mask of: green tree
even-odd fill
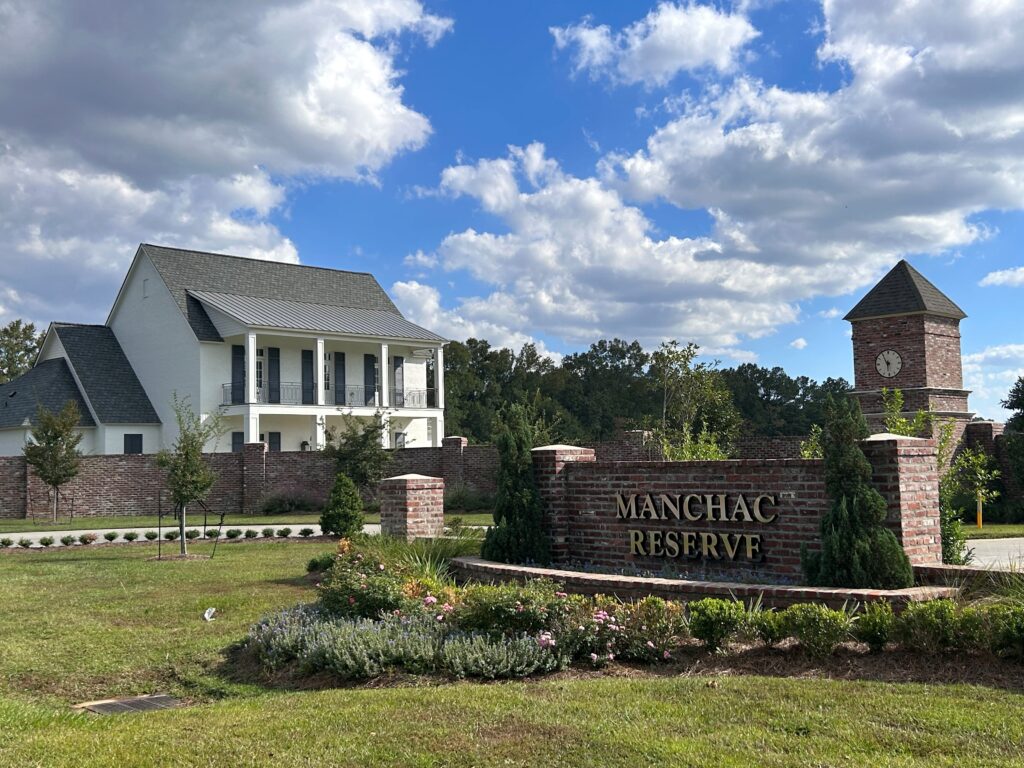
[[[20,319],[16,319],[3,326],[0,330],[0,384],[6,383],[28,371],[32,366],[45,337],[45,333],[37,332],[33,323],[25,323]]]
[[[363,505],[356,485],[349,477],[342,473],[338,472],[329,497],[320,519],[320,525],[323,533],[348,538],[362,531],[364,523]]]
[[[994,468],[992,458],[979,449],[966,448],[957,454],[951,465],[950,474],[950,494],[971,497],[976,502],[979,527],[981,522],[984,504],[995,500],[1001,494],[994,486],[995,481],[1001,476],[1000,470]]]
[[[83,436],[78,429],[80,414],[76,401],[68,400],[59,412],[54,413],[42,406],[37,409],[36,422],[31,434],[31,441],[25,445],[23,450],[27,463],[33,468],[40,479],[51,488],[53,521],[57,522],[59,488],[78,475],[81,454],[78,448]]]
[[[172,450],[161,450],[157,456],[157,465],[167,471],[167,487],[179,516],[179,539],[181,556],[187,555],[186,518],[188,505],[203,500],[209,493],[217,477],[204,456],[204,449],[208,443],[220,437],[226,431],[220,413],[213,413],[203,419],[192,410],[189,398],[180,399],[175,393],[172,402],[179,433]]]
[[[818,424],[813,424],[811,428],[806,440],[801,441],[799,449],[801,458],[806,459],[820,459],[824,456],[822,443],[823,435],[822,427]]]
[[[1011,479],[1016,489],[1024,489],[1024,376],[1020,376],[1008,394],[1007,398],[1001,402],[1003,407],[1014,413],[1007,421],[1005,427],[1005,443]]]
[[[1006,422],[1006,430],[1019,433],[1024,433],[1024,376],[1020,376],[1015,383],[1008,394],[1006,399],[1001,401],[1001,405],[1006,409],[1014,412],[1010,419]]]
[[[383,438],[387,427],[383,411],[378,411],[370,421],[346,415],[340,429],[326,429],[325,434],[325,442],[324,453],[334,459],[338,472],[344,474],[355,483],[357,487],[375,495],[378,483],[385,477],[392,460],[392,454],[383,447]]]
[[[819,553],[802,552],[805,575],[811,585],[893,589],[912,586],[913,577],[909,559],[892,532],[885,528],[886,502],[871,484],[872,469],[859,444],[868,434],[867,425],[857,403],[850,399],[832,400],[827,406],[823,437],[826,489],[833,505],[821,520],[822,549]]]
[[[550,542],[544,526],[542,506],[534,477],[531,451],[534,446],[534,417],[528,406],[515,402],[504,409],[495,426],[496,442],[500,458],[494,514],[495,524],[488,529],[481,551],[484,558],[511,563],[534,563],[545,564],[550,562]]]
[[[732,393],[735,405],[744,423],[744,431],[749,434],[770,436],[791,435],[807,435],[813,425],[822,423],[824,416],[824,406],[827,396],[843,397],[850,389],[849,383],[843,378],[829,378],[819,383],[805,376],[792,377],[780,367],[768,368],[748,363],[729,369],[723,369],[722,374],[726,384]]]
[[[898,435],[914,437],[930,437],[934,421],[933,413],[923,410],[918,410],[914,415],[913,419],[907,419],[904,411],[905,399],[902,390],[882,388],[881,392],[884,415],[884,424],[887,432]]]

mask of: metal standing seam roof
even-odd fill
[[[100,421],[106,424],[161,424],[160,419],[112,330],[107,326],[54,323],[54,328],[88,400]]]
[[[221,337],[200,303],[188,294],[199,292],[219,293],[381,311],[403,317],[390,298],[372,275],[364,272],[354,272],[173,248],[142,243],[138,250],[149,257],[199,340],[208,341],[222,341]]]
[[[94,427],[95,423],[64,358],[56,358],[41,362],[19,377],[0,385],[0,428],[20,427],[26,424],[33,425],[39,405],[53,412],[61,410],[68,400],[74,400],[78,406],[80,415],[79,427]]]
[[[316,303],[201,291],[189,291],[189,295],[248,326],[263,326],[306,331],[315,331],[362,336],[406,339],[429,342],[446,342],[444,338],[410,322],[399,314],[386,311],[329,305]]]
[[[905,260],[900,260],[860,301],[844,318],[849,321],[891,315],[923,313],[959,319],[965,318],[966,314],[950,299]]]

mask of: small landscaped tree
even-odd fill
[[[379,483],[385,476],[392,460],[392,454],[383,447],[383,438],[387,428],[383,412],[379,412],[369,421],[345,415],[341,429],[329,429],[325,432],[326,444],[323,451],[335,461],[337,471],[344,474],[360,489],[374,491]]]
[[[167,486],[179,516],[179,537],[181,555],[187,555],[186,514],[188,505],[204,499],[212,488],[217,476],[203,455],[207,443],[215,440],[224,433],[223,420],[219,413],[210,414],[204,419],[193,412],[188,398],[180,399],[174,394],[173,405],[179,433],[172,450],[161,451],[157,457],[158,465],[167,470]]]
[[[25,445],[23,451],[27,462],[35,471],[37,475],[52,491],[52,509],[53,521],[57,522],[59,489],[78,474],[81,454],[78,448],[83,436],[77,429],[80,419],[80,412],[75,401],[69,399],[58,413],[54,413],[42,406],[37,409],[36,424],[32,431],[31,441]]]
[[[489,528],[481,550],[483,557],[493,560],[512,563],[534,563],[545,564],[550,562],[550,541],[544,528],[541,501],[534,479],[531,450],[534,446],[534,427],[529,408],[521,404],[509,405],[495,422],[496,443],[500,457],[494,515],[495,525]]]
[[[860,588],[893,589],[909,587],[914,581],[908,557],[892,532],[885,528],[886,504],[881,495],[870,485],[872,469],[859,444],[868,434],[866,423],[857,403],[851,399],[830,400],[827,404],[822,444],[825,462],[826,490],[832,502],[831,509],[822,517],[821,528],[822,549],[817,553],[802,552],[805,575],[811,585]]]
[[[953,496],[967,496],[975,501],[977,510],[977,525],[981,528],[984,504],[997,499],[1000,493],[993,485],[1001,475],[1000,471],[994,468],[992,458],[979,449],[968,448],[961,451],[954,460],[949,475],[949,493]]]
[[[356,486],[348,476],[338,472],[331,492],[320,519],[321,530],[325,534],[348,538],[362,531],[364,520],[362,501]]]

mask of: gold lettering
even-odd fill
[[[646,554],[643,547],[644,532],[640,530],[634,530],[632,529],[628,531],[630,542],[630,555],[640,555],[642,556]]]
[[[732,515],[731,520],[736,521],[738,516],[741,515],[744,522],[751,522],[752,520],[746,501],[742,493],[738,495]]]
[[[631,518],[635,519],[637,517],[636,510],[636,494],[631,494],[628,498],[628,504],[625,502],[622,494],[616,494],[617,512],[616,517],[621,518]]]
[[[777,517],[779,513],[773,513],[768,517],[762,512],[761,505],[765,500],[769,504],[774,506],[776,502],[774,495],[761,494],[755,500],[753,510],[754,517],[758,522],[766,524],[773,522]]]
[[[649,554],[654,557],[663,557],[665,553],[663,547],[663,535],[661,531],[648,531]]]
[[[690,506],[692,500],[696,500],[699,504],[701,501],[701,496],[694,494],[688,494],[683,501],[683,507],[682,511],[684,516],[688,521],[695,522],[701,520],[702,512],[692,513]]]
[[[680,496],[677,495],[673,497],[666,494],[661,494],[660,498],[662,509],[661,519],[667,519],[666,510],[674,516],[678,521],[680,518],[680,510],[679,508]]]
[[[761,556],[761,536],[758,534],[747,534],[746,546],[747,558],[751,560],[760,560]]]
[[[702,548],[702,552],[705,558],[709,558],[717,560],[721,559],[718,550],[718,538],[716,534],[708,532],[701,532]]]
[[[678,531],[669,531],[665,533],[665,553],[667,557],[676,558],[679,556],[679,552]]]
[[[705,495],[706,517],[707,521],[713,521],[717,518],[714,517],[716,509],[718,512],[718,520],[723,521],[727,521],[726,512],[726,494],[720,494],[714,495],[708,494]],[[714,499],[717,501],[712,501]]]
[[[735,560],[738,552],[739,546],[745,535],[737,534],[721,534],[721,540],[725,551],[726,559],[731,560]]]
[[[639,517],[643,519],[646,515],[649,519],[659,519],[659,517],[652,498],[651,494],[645,494],[643,505],[639,513]]]
[[[685,531],[683,534],[683,556],[691,559],[696,557],[696,532],[692,531]]]

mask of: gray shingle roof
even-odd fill
[[[160,424],[160,420],[147,395],[111,329],[107,326],[54,323],[54,329],[63,346],[88,399],[100,421],[107,424]]]
[[[414,324],[394,312],[322,304],[303,301],[294,301],[201,291],[189,291],[189,295],[248,326],[266,326],[296,330],[315,331],[363,336],[405,339],[434,342],[445,342],[444,338]]]
[[[959,319],[965,318],[966,314],[951,300],[915,269],[906,260],[902,260],[869,292],[844,318],[849,321],[889,315],[924,313]]]
[[[67,365],[62,357],[41,362],[20,377],[0,385],[0,428],[18,427],[27,422],[34,424],[37,410],[40,405],[54,412],[59,411],[68,400],[74,400],[78,406],[80,414],[79,427],[94,427],[95,423]]]
[[[199,340],[210,341],[222,340],[200,303],[187,295],[198,291],[239,295],[288,301],[310,302],[318,304],[384,312],[402,317],[397,308],[373,276],[368,273],[337,270],[142,244],[140,250],[149,256]]]

